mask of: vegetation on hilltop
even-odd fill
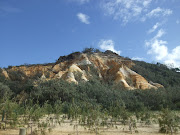
[[[169,68],[165,65],[160,63],[154,64],[147,63],[142,61],[133,61],[135,64],[136,65],[132,67],[132,70],[137,72],[139,74],[146,78],[149,81],[153,81],[161,84],[167,88],[168,87],[175,87],[180,85],[180,73],[175,71],[178,69],[174,68],[169,69],[171,68]]]

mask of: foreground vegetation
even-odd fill
[[[1,120],[1,129],[12,128],[16,128],[22,126],[29,127],[33,133],[44,133],[52,130],[54,123],[59,124],[68,119],[74,124],[75,131],[78,135],[78,126],[83,126],[93,132],[98,133],[102,127],[110,128],[119,125],[129,126],[129,132],[131,133],[139,132],[136,128],[137,122],[147,124],[159,123],[159,132],[172,133],[178,132],[180,124],[180,119],[179,114],[172,110],[179,110],[179,89],[171,88],[164,89],[143,91],[141,90],[129,91],[121,89],[115,85],[108,85],[96,80],[85,83],[81,83],[78,85],[68,83],[62,80],[52,80],[47,82],[42,82],[37,86],[35,87],[31,85],[27,87],[28,89],[24,90],[17,94],[13,93],[11,89],[6,85],[0,82],[1,94],[0,106]],[[45,121],[41,120],[46,116],[47,116]],[[163,109],[168,108],[170,109]]]

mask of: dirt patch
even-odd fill
[[[74,128],[74,125],[69,122],[61,123],[61,125],[57,125],[53,127],[52,128],[51,126],[52,130],[50,133],[47,129],[46,131],[46,135],[76,135],[77,133],[77,132]],[[124,126],[120,125],[115,128],[102,128],[99,130],[99,134],[102,135],[117,135],[121,134],[122,135],[126,135],[131,134],[128,126]],[[158,124],[154,124],[149,126],[142,126],[140,123],[139,125],[138,123],[137,128],[138,133],[135,133],[133,130],[133,134],[144,135],[163,135],[159,133],[158,134],[159,128]],[[0,135],[19,135],[19,130],[18,128],[16,129],[10,129],[4,130],[0,129]],[[88,130],[81,126],[78,126],[78,131],[78,135],[96,135],[96,133]],[[27,133],[30,134],[30,129],[27,129]]]

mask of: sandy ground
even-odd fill
[[[74,126],[76,122],[73,123],[69,120],[65,119],[60,125],[56,122],[54,121],[53,123],[51,120],[51,127],[50,125],[51,131],[50,133],[48,130],[49,126],[46,130],[45,129],[46,133],[45,135],[77,135],[77,131],[74,128]],[[128,126],[123,126],[122,123],[117,123],[116,126],[109,128],[105,127],[103,128],[101,127],[99,131],[99,135],[130,135],[131,133]],[[133,130],[133,134],[142,135],[163,135],[165,134],[159,133],[159,125],[157,124],[145,125],[141,123],[136,123],[137,129]],[[5,129],[7,130],[0,129],[0,135],[19,135],[19,128],[15,128],[17,129]],[[79,125],[78,128],[78,135],[96,135],[96,133],[84,128],[84,127]],[[47,120],[48,116],[46,116],[39,121],[43,122],[47,122]],[[31,129],[32,128],[27,128],[27,135],[30,135]],[[179,135],[180,135],[180,131],[176,134]],[[139,131],[137,132],[135,134],[135,130]],[[51,117],[55,116],[53,115],[49,116]],[[37,127],[33,127],[33,131],[35,128]],[[37,125],[36,123],[35,125]],[[39,135],[41,135],[40,133]]]
[[[63,123],[59,126],[52,127],[52,131],[49,133],[47,129],[46,135],[77,135],[77,132],[74,130],[73,125],[68,122],[66,123],[67,122]],[[142,135],[163,135],[159,133],[158,132],[159,128],[158,124],[154,124],[149,126],[142,126],[141,124],[137,124],[137,127],[138,133],[135,133],[133,130],[133,134]],[[99,135],[126,135],[131,134],[129,130],[128,131],[128,126],[118,126],[117,128],[101,129],[99,133],[101,134]],[[16,129],[10,129],[4,130],[0,129],[0,135],[19,135],[19,130],[18,128]],[[91,132],[85,129],[84,128],[84,127],[79,126],[78,129],[78,135],[96,135],[96,133]],[[30,129],[28,129],[27,132],[30,133]],[[124,131],[123,129],[124,127]]]
[[[125,126],[118,126],[117,130],[116,128],[103,129],[105,130],[101,129],[99,133],[101,134],[99,135],[126,135],[131,134],[129,130],[129,127],[127,126],[123,127]],[[133,134],[144,135],[163,135],[159,133],[158,134],[159,127],[157,123],[156,125],[146,126],[142,127],[144,126],[138,125],[137,127],[138,133],[135,133],[133,130]],[[76,131],[73,128],[73,126],[71,126],[67,123],[65,124],[64,124],[59,127],[54,128],[52,133],[49,134],[51,135],[76,135]],[[84,127],[80,127],[78,129],[79,131],[79,135],[96,135],[96,133],[93,133],[89,131],[84,129]],[[61,131],[60,129],[61,127]],[[124,131],[123,129],[124,127]]]

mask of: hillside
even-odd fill
[[[179,86],[180,84],[180,73],[176,71],[180,71],[179,70],[178,68],[173,68],[171,69],[167,67],[167,66],[160,63],[154,64],[147,63],[142,61],[133,61],[135,64],[136,65],[132,67],[132,71],[133,70],[136,72],[140,74],[144,77],[149,81],[153,80],[153,81],[161,84],[166,87],[170,87]]]
[[[143,72],[137,73],[131,69],[136,65],[132,60],[122,57],[110,51],[102,52],[98,51],[98,52],[91,50],[86,49],[84,52],[76,52],[66,56],[62,56],[58,59],[56,63],[53,63],[45,65],[29,65],[15,66],[5,69],[3,69],[2,73],[6,79],[13,80],[21,80],[23,81],[29,79],[33,79],[35,83],[38,79],[46,81],[53,79],[61,79],[65,80],[70,83],[78,84],[80,82],[86,82],[93,79],[93,77],[98,77],[96,78],[105,82],[113,82],[122,85],[122,87],[129,90],[138,89],[155,89],[164,87],[161,84],[155,83],[153,78],[149,78],[146,76],[149,80],[148,81],[142,76]],[[141,67],[135,68],[140,69]]]
[[[81,130],[82,134],[89,133],[89,131],[95,132],[99,126],[100,127],[99,132],[104,132],[105,126],[108,131],[126,132],[136,132],[137,128],[143,134],[150,129],[152,134],[160,132],[165,133],[172,128],[164,129],[164,125],[169,127],[168,123],[160,124],[163,122],[173,122],[173,132],[177,132],[177,128],[180,119],[179,114],[175,112],[180,110],[180,73],[175,69],[170,69],[161,63],[152,64],[141,61],[132,61],[131,59],[122,57],[110,51],[102,52],[87,47],[83,52],[76,52],[66,56],[62,56],[54,63],[29,65],[11,66],[7,68],[0,69],[0,117],[2,120],[0,123],[2,127],[5,122],[8,129],[16,128],[23,125],[29,129],[34,129],[27,132],[47,132],[46,127],[54,130],[62,133],[62,125],[65,124],[68,129],[67,134],[74,132],[69,129],[78,125],[82,127],[79,130],[84,127],[88,128],[88,132],[85,130]],[[0,133],[9,133],[10,131],[0,130]],[[132,127],[131,123],[139,125]],[[152,126],[147,129],[147,124]],[[125,131],[124,131],[123,127],[127,127]],[[156,129],[154,132],[154,125]],[[142,125],[144,129],[142,131]],[[6,127],[1,128],[6,129]]]
[[[60,100],[64,103],[71,103],[73,99],[79,103],[87,102],[91,104],[100,104],[104,108],[109,109],[114,102],[125,105],[130,110],[138,110],[147,107],[153,110],[159,110],[160,108],[168,106],[173,109],[180,109],[180,92],[179,87],[180,77],[180,73],[176,72],[176,69],[169,69],[164,65],[159,63],[155,64],[146,63],[142,61],[132,61],[131,59],[122,57],[110,51],[101,52],[91,48],[87,48],[81,52],[75,52],[66,56],[62,56],[54,63],[29,65],[13,66],[4,69],[0,69],[0,85],[1,97],[7,97],[21,103],[27,100],[37,101],[41,104],[43,104],[47,101],[53,105],[56,101]]]

